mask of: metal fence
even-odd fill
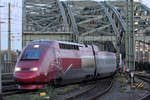
[[[14,68],[16,63],[15,61],[13,62],[6,61],[1,63],[2,65],[2,74],[10,74],[14,72]]]

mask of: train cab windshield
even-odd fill
[[[43,51],[42,49],[28,49],[26,50],[25,50],[22,56],[21,60],[36,60],[40,59],[40,57]]]

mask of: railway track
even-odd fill
[[[150,83],[150,76],[148,76],[136,74],[135,76],[144,81]]]
[[[98,98],[106,93],[111,89],[113,82],[113,78],[106,78],[108,79],[99,80],[93,85],[91,85],[87,88],[84,90],[72,95],[68,97],[64,98],[64,100],[94,100]]]
[[[16,94],[21,94],[25,93],[25,92],[17,90],[13,90],[15,91],[10,91],[4,92],[0,95],[4,96],[8,96]]]
[[[3,73],[2,76],[2,95],[1,93],[2,96],[15,94],[17,93],[21,93],[20,92],[18,88],[17,85],[14,80],[13,78],[13,74],[11,73]]]
[[[9,83],[9,81],[6,82],[5,85],[2,86],[2,93],[1,96],[10,96],[10,95],[16,95],[16,94],[25,94],[25,93],[30,93],[31,94],[37,93],[37,90],[32,90],[32,91],[25,91],[25,90],[20,90],[20,89],[19,90],[17,84],[13,83],[11,84],[11,83]],[[6,85],[6,83],[8,84]],[[8,82],[8,83],[7,83]]]
[[[9,92],[18,91],[18,87],[14,80],[2,80],[2,92],[4,93]]]
[[[150,100],[150,93],[147,94],[141,98],[137,100]]]
[[[2,89],[3,92],[11,91],[15,91],[18,90],[18,86],[16,85],[9,85],[7,86],[3,86]]]
[[[144,81],[150,84],[150,76],[148,76],[136,74],[135,76]],[[137,100],[150,100],[150,92],[144,95],[144,96]]]
[[[87,85],[87,88],[74,95],[68,97],[63,100],[94,100],[99,97],[106,93],[107,93],[107,91],[111,88],[112,84],[112,78],[108,78],[106,79],[100,80],[87,83],[88,87]],[[25,93],[34,94],[38,92],[36,91],[22,91],[18,89],[16,84],[14,84],[12,80],[6,80],[2,82],[4,83],[2,84],[6,84],[4,85],[3,86],[3,93],[0,95],[5,96],[7,96],[19,94],[27,94]],[[84,85],[85,87],[86,82]],[[83,85],[82,83],[81,85]]]
[[[40,93],[36,90],[34,91],[29,91],[17,90],[13,90],[15,91],[10,91],[4,92],[0,95],[3,96],[8,96],[20,94],[31,94],[29,95],[34,94]]]
[[[2,88],[2,94],[0,95],[5,96],[16,94],[22,93],[24,92],[19,90],[17,85],[15,84],[10,84],[9,82],[9,85],[3,85]]]
[[[2,96],[7,96],[19,94],[23,94],[27,93],[34,94],[38,92],[38,90],[29,90],[31,91],[21,90],[17,88],[19,87],[15,84],[16,85],[10,85],[6,86],[6,85],[2,87],[2,91],[3,91],[1,95]]]

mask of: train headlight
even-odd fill
[[[21,71],[21,68],[17,67],[15,67],[15,72],[17,72]]]
[[[29,70],[31,71],[37,71],[39,69],[36,67],[34,67]]]

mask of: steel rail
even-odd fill
[[[2,86],[2,90],[4,93],[7,92],[14,91],[18,90],[18,86],[16,85],[9,85],[7,86]]]
[[[96,88],[96,84],[93,85],[95,86],[92,85],[87,89],[79,93],[66,98],[63,100],[72,100],[81,96],[84,94],[88,93],[90,91],[95,88]]]
[[[113,82],[112,79],[110,84],[104,91],[100,92],[92,97],[91,97],[87,100],[94,100],[100,97],[101,96],[102,96],[108,92],[110,92],[108,91],[112,88],[113,84]]]
[[[137,75],[134,75],[142,80],[147,82],[150,83],[150,78],[147,76],[135,74]]]
[[[99,83],[98,81],[97,83],[96,83],[87,89],[78,93],[78,94],[73,95],[64,99],[65,100],[75,100],[79,98],[82,98],[82,96],[89,93],[98,87]],[[94,100],[100,97],[101,96],[102,96],[106,93],[112,88],[113,82],[113,77],[112,79],[107,87],[107,88],[104,89],[100,91],[97,91],[99,92],[89,97],[85,98],[87,100]]]
[[[0,95],[3,96],[9,96],[19,94],[23,94],[28,93],[33,94],[40,93],[36,90],[30,91],[16,90],[15,90],[13,91],[4,92]]]
[[[135,76],[144,81],[150,83],[150,77],[142,75],[136,74]],[[143,97],[142,97],[137,100],[150,100],[150,93],[146,93]]]
[[[150,93],[146,94],[141,98],[137,100],[150,100]]]

